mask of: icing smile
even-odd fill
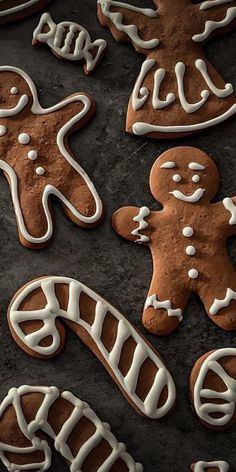
[[[180,191],[176,190],[172,191],[174,192],[168,192],[171,194],[177,199],[186,202],[191,203],[195,203],[199,201],[202,197],[206,189],[198,188],[190,195],[186,195]]]
[[[28,103],[29,99],[27,95],[25,94],[23,95],[22,95],[18,102],[18,103],[15,107],[8,109],[0,109],[0,118],[9,117],[13,116],[19,113],[25,108]]]

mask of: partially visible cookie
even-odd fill
[[[189,386],[190,392],[190,398],[195,412],[199,419],[206,427],[220,430],[228,428],[235,423],[236,419],[236,348],[223,348],[217,350],[211,351],[200,357],[194,364],[190,377],[190,382]]]
[[[228,472],[230,471],[230,467],[229,464],[224,461],[219,460],[217,461],[210,462],[200,461],[191,465],[191,468],[192,472]]]
[[[42,8],[43,8],[52,0],[1,0],[0,5],[0,24],[4,24],[15,21],[20,20],[35,13]]]
[[[18,388],[12,388],[0,406],[0,457],[3,463],[9,471],[31,470],[44,471],[48,470],[51,465],[51,449],[49,441],[53,443],[56,451],[60,453],[65,460],[71,472],[79,471],[88,472],[94,471],[133,472],[142,472],[143,468],[141,464],[135,462],[131,456],[126,451],[126,447],[123,443],[119,443],[110,430],[109,424],[103,423],[89,405],[68,391],[60,392],[57,387],[24,385]]]

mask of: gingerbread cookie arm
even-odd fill
[[[129,4],[113,0],[98,0],[98,17],[101,24],[109,28],[112,34],[117,41],[131,41],[135,48],[147,54],[149,49],[153,49],[157,47],[159,43],[159,40],[156,35],[157,28],[152,27],[152,19],[154,24],[158,17],[157,11],[149,8],[139,8]],[[146,19],[146,26],[144,23]]]
[[[223,217],[223,225],[226,230],[230,235],[232,234],[236,234],[236,197],[227,197],[223,199],[222,203],[224,208]]]
[[[204,461],[198,461],[198,462],[191,465],[191,471],[194,472],[228,472],[230,471],[230,467],[229,464],[224,461],[219,460],[217,461],[210,461],[212,462]]]
[[[49,358],[57,354],[62,347],[64,341],[61,337],[59,328],[61,318],[95,354],[107,370],[133,408],[139,413],[154,419],[161,418],[171,411],[175,403],[175,388],[172,378],[157,353],[148,343],[133,327],[126,318],[102,298],[80,282],[64,277],[49,277],[35,280],[19,290],[13,299],[9,307],[8,314],[9,327],[14,338],[21,348],[31,355],[42,358]]]
[[[18,388],[12,388],[0,405],[0,457],[3,463],[9,471],[37,470],[42,472],[48,470],[51,465],[51,451],[49,440],[54,446],[55,450],[61,454],[72,472],[79,471],[89,472],[93,470],[101,471],[116,470],[120,472],[142,472],[143,468],[141,464],[135,462],[131,456],[126,451],[126,447],[123,443],[119,443],[111,431],[109,424],[102,422],[88,404],[79,399],[69,392],[60,392],[57,387],[35,386],[22,385]]]
[[[222,29],[227,32],[236,28],[236,0],[206,0],[208,1],[203,1],[200,5],[196,5],[195,8],[197,12],[197,15],[200,20],[200,28],[198,32],[194,34],[192,38],[195,43],[202,43],[208,41],[211,37],[222,33]]]
[[[151,215],[151,211],[146,207],[144,206],[140,208],[130,206],[121,208],[114,213],[112,217],[112,226],[115,232],[124,238],[130,241],[141,244],[148,243],[150,239],[150,230],[149,223]]]

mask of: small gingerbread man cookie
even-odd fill
[[[229,464],[224,461],[218,460],[216,461],[207,462],[205,461],[199,461],[191,466],[191,471],[194,472],[228,472],[230,471],[230,467]]]
[[[219,181],[219,172],[211,158],[199,149],[188,147],[178,147],[169,150],[160,156],[155,162],[150,175],[150,186],[152,194],[163,206],[162,211],[151,211],[147,208],[126,207],[118,210],[113,216],[112,222],[114,230],[121,236],[133,242],[147,245],[151,250],[153,261],[153,275],[143,314],[143,325],[151,332],[158,335],[169,335],[183,319],[183,311],[192,292],[197,293],[204,305],[208,316],[220,327],[226,330],[236,330],[236,274],[227,254],[226,245],[227,238],[236,233],[236,197],[226,198],[221,202],[210,203],[217,192]]]
[[[76,224],[84,228],[93,227],[99,223],[103,214],[102,204],[95,188],[88,176],[72,157],[69,145],[69,135],[83,126],[93,115],[95,111],[94,101],[88,96],[82,93],[74,94],[48,109],[42,108],[39,102],[35,85],[26,73],[14,67],[2,66],[0,70],[0,83],[2,99],[0,106],[0,168],[6,176],[10,186],[17,222],[20,239],[23,245],[29,248],[36,249],[42,248],[49,244],[53,232],[51,196],[55,196],[61,203],[68,218]]]
[[[20,20],[36,12],[40,9],[46,6],[51,0],[16,0],[18,1],[10,0],[0,0],[0,25],[15,21]]]

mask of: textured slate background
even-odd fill
[[[143,332],[140,317],[152,271],[150,254],[146,248],[138,247],[120,239],[111,229],[110,218],[114,210],[125,204],[146,205],[154,209],[157,205],[150,195],[148,184],[149,171],[156,157],[166,149],[177,144],[198,146],[214,157],[221,171],[222,179],[219,199],[236,193],[236,183],[234,177],[236,169],[236,119],[231,120],[201,135],[179,141],[153,141],[127,136],[124,131],[124,122],[127,102],[142,61],[130,46],[116,44],[109,32],[101,28],[96,18],[96,1],[56,0],[48,8],[57,22],[67,19],[79,22],[90,30],[92,37],[102,37],[108,40],[109,46],[106,56],[95,74],[88,79],[84,74],[81,66],[59,61],[48,49],[32,49],[31,44],[32,31],[38,23],[40,13],[17,24],[0,28],[0,63],[21,67],[33,77],[40,92],[41,104],[49,106],[76,91],[89,92],[98,102],[98,112],[94,120],[73,138],[73,147],[79,162],[87,171],[99,190],[107,208],[105,221],[99,228],[92,231],[85,231],[76,227],[66,219],[60,208],[56,206],[55,237],[50,247],[42,252],[34,252],[23,248],[18,241],[14,214],[7,182],[2,175],[0,182],[0,212],[1,216],[0,235],[1,240],[0,267],[1,320],[0,327],[0,398],[4,397],[10,387],[26,383],[34,384],[45,383],[70,390],[91,404],[103,420],[111,423],[113,431],[119,439],[125,442],[136,460],[142,462],[146,472],[186,472],[193,461],[223,459],[232,464],[236,471],[236,426],[226,433],[208,432],[196,419],[191,410],[188,398],[188,379],[192,364],[197,357],[209,349],[234,345],[235,334],[223,333],[207,319],[200,301],[196,297],[192,297],[180,329],[169,338],[161,339],[147,336],[156,348],[160,351],[176,382],[178,393],[178,403],[175,412],[162,421],[151,421],[138,416],[123,398],[111,379],[93,355],[72,332],[68,332],[66,349],[58,358],[48,361],[35,360],[27,356],[14,343],[7,328],[6,315],[7,306],[15,291],[23,284],[36,276],[49,274],[64,275],[77,278],[105,297],[124,313]],[[212,42],[207,51],[208,55],[226,80],[236,84],[236,58],[235,49],[236,33],[231,33]],[[51,470],[60,472],[68,470],[62,459],[56,455]],[[230,255],[236,264],[236,247],[233,241],[229,244]],[[136,1],[136,5],[151,6],[151,0]],[[0,472],[5,468],[0,464]]]

